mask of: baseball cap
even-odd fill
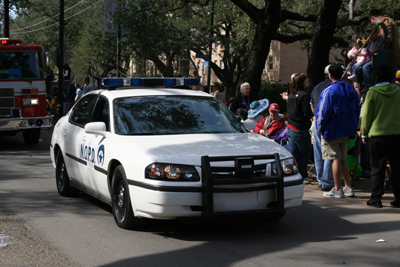
[[[269,107],[270,112],[271,110],[274,111],[278,111],[279,113],[280,110],[279,105],[276,103],[272,103]]]

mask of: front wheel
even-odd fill
[[[130,199],[128,185],[124,169],[122,166],[118,166],[115,170],[112,181],[112,210],[114,218],[116,223],[120,228],[127,229],[131,229],[141,224],[142,220],[135,217],[133,211]]]
[[[61,150],[57,152],[56,163],[56,181],[57,189],[60,195],[65,196],[71,196],[75,194],[76,194],[77,190],[76,189],[71,187],[69,178]]]

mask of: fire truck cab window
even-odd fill
[[[42,62],[39,52],[31,51],[33,52],[21,52],[15,51],[17,52],[2,51],[4,52],[0,52],[0,79],[2,80],[27,78],[28,79],[43,78],[42,69],[43,69]]]

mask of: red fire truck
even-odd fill
[[[21,45],[21,40],[16,40],[0,39],[1,43],[0,48],[0,136],[10,135],[14,135],[21,130],[26,144],[36,144],[39,140],[41,128],[46,128],[51,126],[51,122],[52,116],[47,115],[46,90],[43,63],[42,48],[37,45]]]

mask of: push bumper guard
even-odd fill
[[[284,214],[284,189],[283,172],[278,153],[274,154],[245,156],[232,156],[216,157],[202,156],[201,160],[202,174],[202,216],[205,218],[213,218],[223,216],[230,216],[252,214],[266,215],[267,214]],[[218,188],[214,188],[214,185],[255,184],[256,183],[276,183],[271,186],[276,189],[276,202],[272,202],[267,205],[265,209],[237,211],[215,212],[214,209],[214,193],[226,192]],[[212,175],[213,171],[221,171],[221,167],[211,167],[210,162],[216,162],[219,161],[235,161],[235,173],[233,177],[221,179],[214,179]],[[261,173],[254,175],[254,160],[259,160],[262,159],[274,159],[277,167],[277,171],[278,175],[274,176],[267,176]]]

